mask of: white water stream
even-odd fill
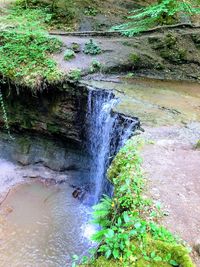
[[[109,188],[108,181],[106,181],[106,170],[110,162],[110,160],[116,153],[124,144],[132,134],[139,120],[129,118],[121,117],[116,113],[112,111],[114,107],[117,103],[117,100],[114,96],[112,92],[104,92],[96,90],[89,88],[88,102],[87,119],[87,148],[91,156],[91,181],[95,186],[94,203],[97,203],[103,193],[109,193]]]

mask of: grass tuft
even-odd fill
[[[49,18],[41,9],[35,10],[27,9],[23,10],[18,7],[12,7],[7,13],[6,15],[0,18],[0,27],[4,29],[0,33],[0,55],[1,53],[0,62],[0,74],[2,77],[10,79],[17,84],[33,88],[40,88],[43,83],[52,83],[58,81],[62,76],[61,72],[58,70],[56,62],[51,57],[52,53],[60,51],[62,44],[58,39],[50,37],[45,29],[45,21]]]

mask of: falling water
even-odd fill
[[[94,198],[94,202],[97,202],[103,193],[108,193],[110,186],[108,186],[108,182],[105,178],[106,170],[111,159],[116,153],[124,144],[126,140],[130,137],[133,131],[138,125],[139,121],[135,118],[128,118],[122,115],[113,112],[112,110],[118,101],[112,92],[110,92],[99,90],[99,91],[89,87],[88,98],[87,124],[87,148],[91,156],[91,179],[94,184],[95,188]]]

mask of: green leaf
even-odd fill
[[[130,237],[131,236],[137,235],[137,231],[135,230],[131,230],[129,233]]]
[[[154,250],[153,253],[152,251],[150,255],[152,259],[154,259],[156,255],[156,252]]]
[[[156,256],[154,259],[155,263],[156,262],[162,261],[162,258],[160,256]]]
[[[121,226],[122,225],[122,221],[120,217],[119,217],[117,222],[118,226]]]
[[[108,238],[113,238],[115,234],[113,230],[112,229],[108,229],[107,233],[104,235]]]
[[[179,266],[179,264],[174,260],[170,260],[170,262],[169,263],[173,266]]]
[[[123,216],[125,223],[128,223],[130,220],[130,218],[127,212],[125,212],[124,211]]]
[[[116,249],[113,250],[113,255],[115,259],[118,259],[119,257],[119,251]]]
[[[135,228],[138,229],[141,227],[141,223],[139,222],[138,222],[134,224]]]
[[[110,249],[106,251],[105,256],[107,259],[111,256],[112,253]]]

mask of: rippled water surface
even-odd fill
[[[88,249],[94,245],[89,240],[89,235],[91,231],[91,226],[89,227],[88,222],[90,215],[90,208],[84,206],[76,199],[72,197],[73,188],[66,184],[58,185],[53,185],[47,186],[44,182],[33,180],[30,182],[16,186],[8,195],[6,199],[1,206],[0,219],[0,266],[5,267],[58,267],[71,266],[71,257],[75,254],[80,255],[84,255],[88,253]],[[0,171],[2,173],[2,168]]]

